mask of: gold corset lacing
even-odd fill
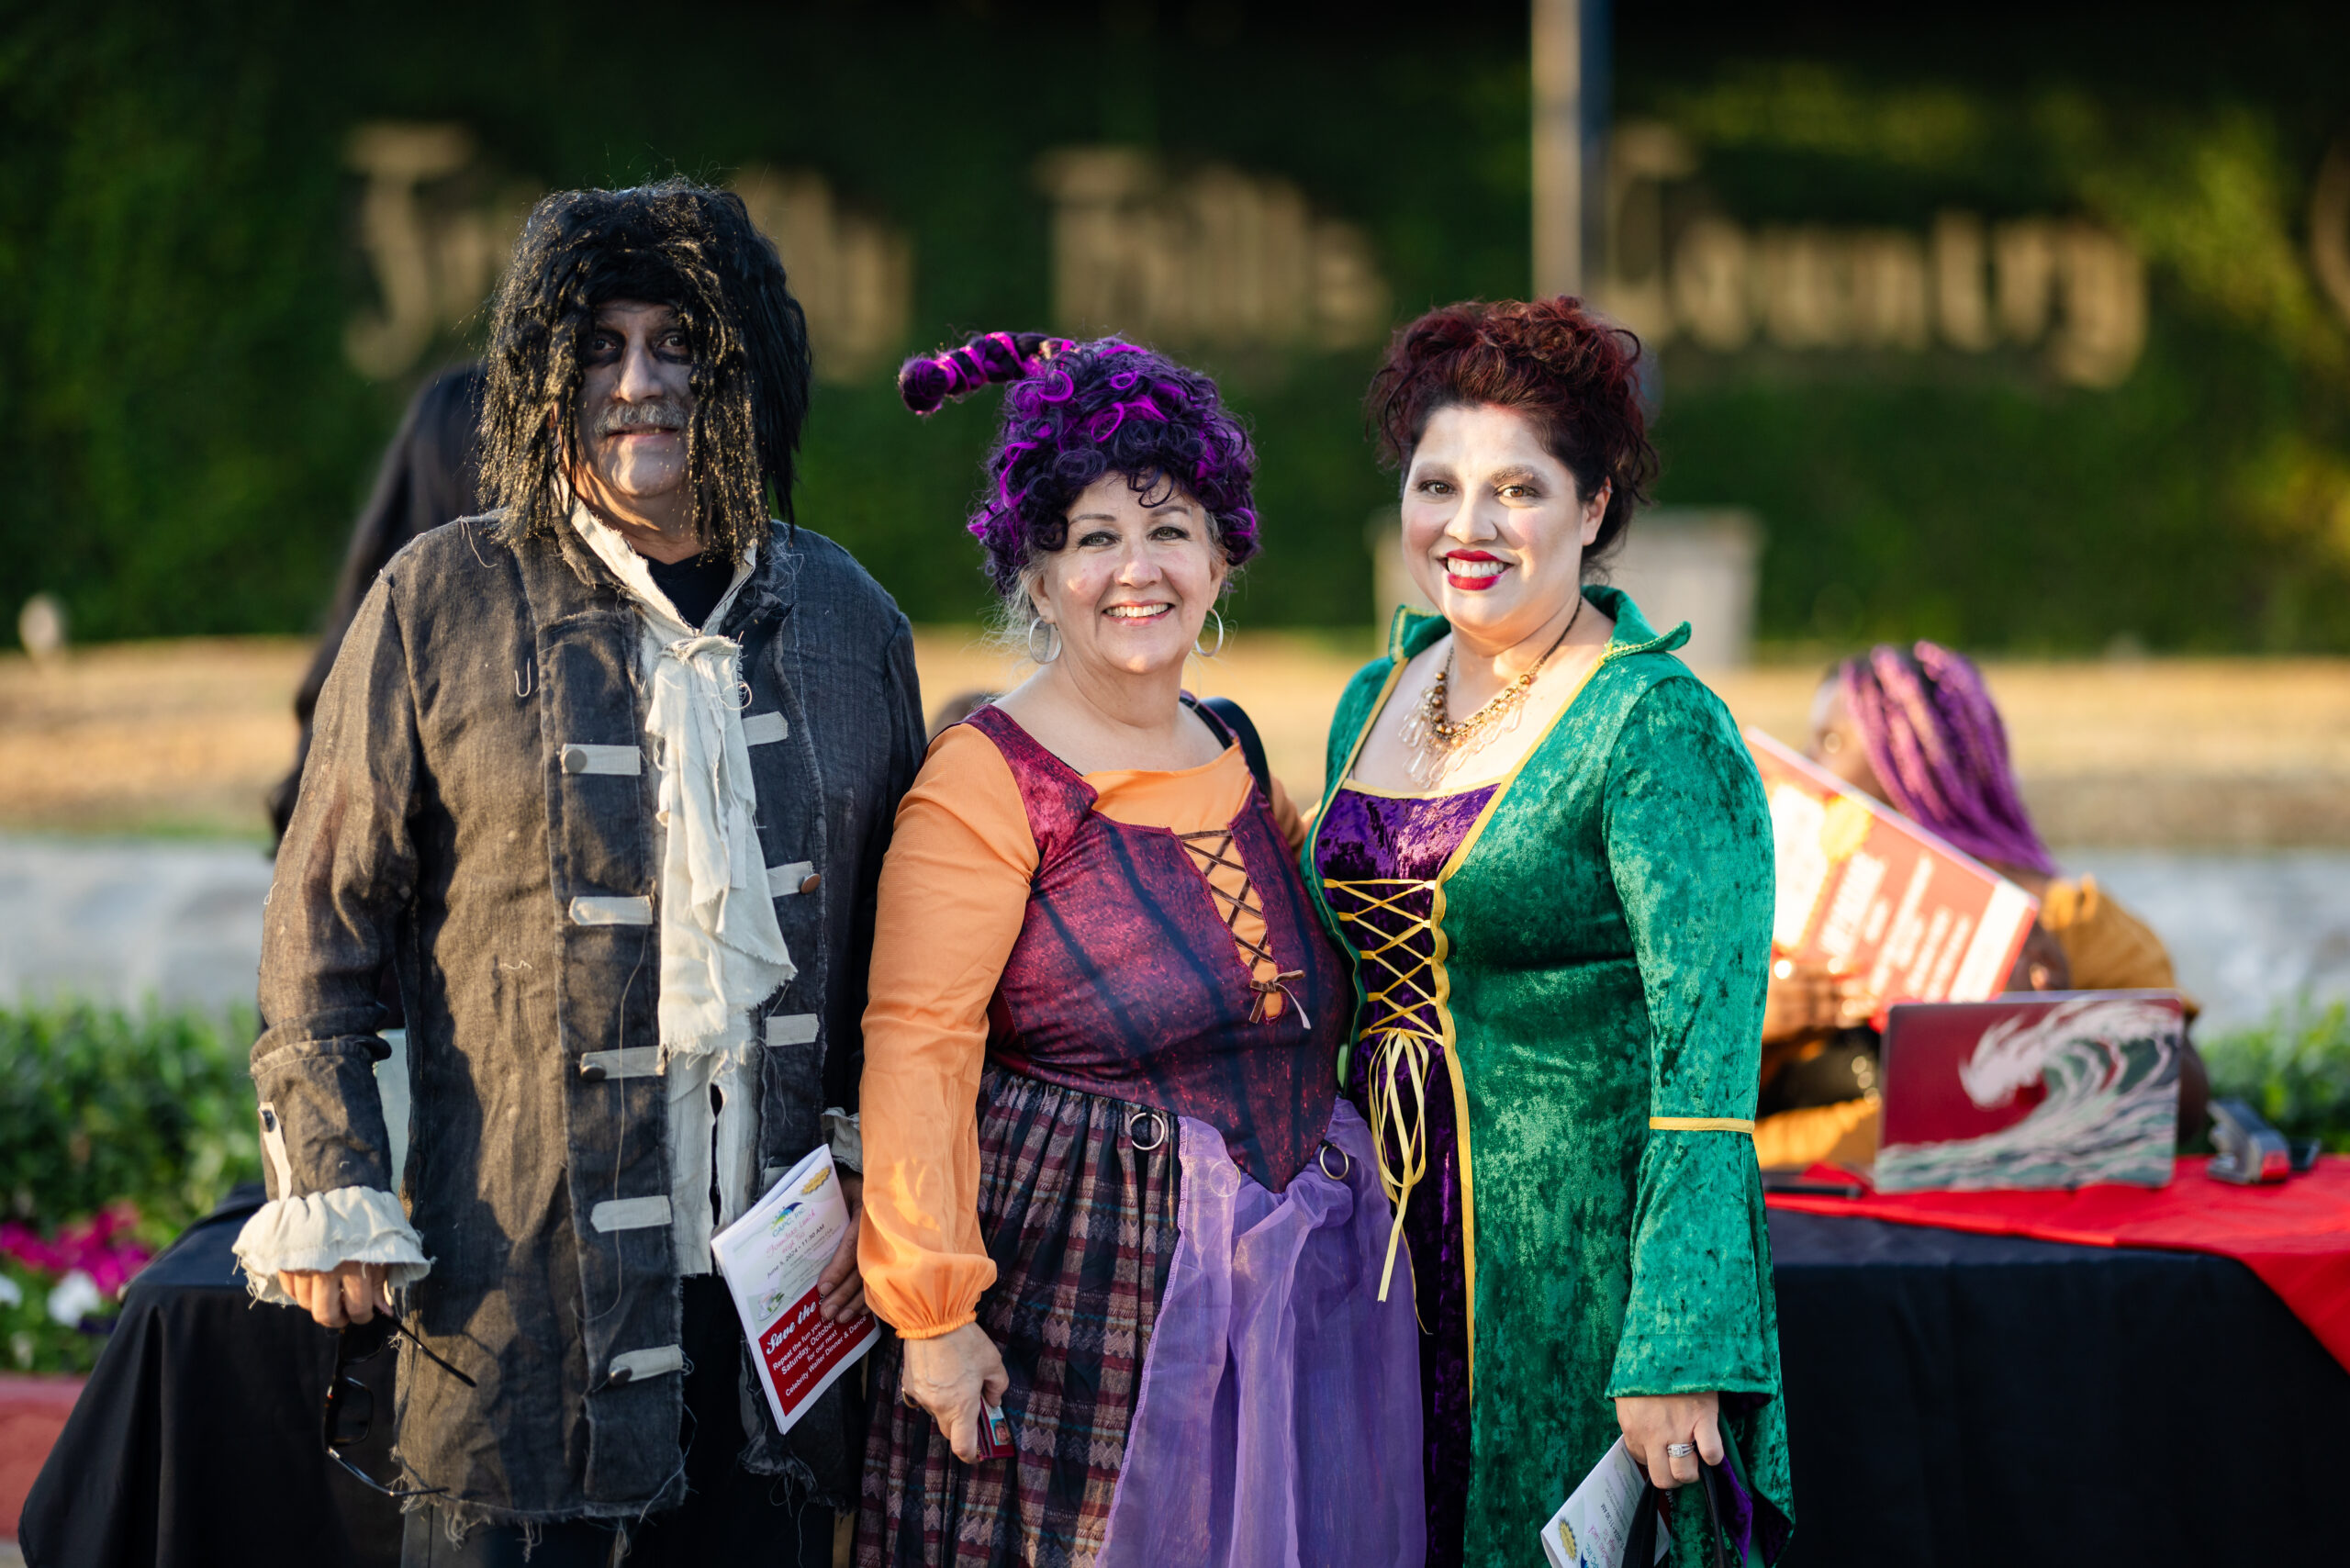
[[[1337,922],[1360,930],[1349,939],[1360,957],[1368,1010],[1362,1036],[1371,1044],[1368,1096],[1379,1175],[1395,1210],[1379,1294],[1386,1301],[1411,1195],[1427,1175],[1427,1091],[1431,1058],[1442,1049],[1442,1036],[1423,1018],[1438,1002],[1434,880],[1409,878],[1325,881],[1326,897]],[[1414,892],[1427,894],[1428,913],[1415,915],[1403,902]],[[1404,925],[1392,935],[1372,923],[1380,915],[1398,917]],[[1357,902],[1351,909],[1338,907],[1341,894]],[[1409,1104],[1396,1081],[1401,1077],[1408,1084]]]

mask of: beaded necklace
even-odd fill
[[[1421,789],[1433,788],[1445,775],[1483,749],[1497,735],[1514,732],[1531,688],[1550,656],[1562,645],[1579,620],[1583,602],[1579,594],[1575,609],[1557,639],[1527,669],[1472,713],[1456,722],[1449,718],[1448,692],[1455,655],[1449,651],[1445,663],[1404,725],[1401,739],[1413,753],[1405,773]]]

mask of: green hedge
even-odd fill
[[[194,1012],[127,1012],[79,1004],[0,1011],[0,1198],[7,1222],[46,1241],[125,1204],[136,1214],[128,1234],[149,1252],[160,1249],[236,1183],[261,1179],[253,1092],[245,1066],[253,1029],[250,1012],[222,1017]],[[51,1320],[48,1307],[59,1276],[0,1256],[0,1271],[16,1289],[0,1288],[0,1365],[37,1371],[84,1371],[102,1342],[96,1335]],[[101,1321],[116,1309],[110,1300],[91,1311]]]
[[[2279,1010],[2264,1026],[2218,1035],[2198,1043],[2210,1071],[2213,1096],[2245,1100],[2266,1120],[2291,1137],[2318,1138],[2331,1153],[2350,1153],[2350,1004],[2339,1001],[2322,1008],[2305,1002]]]

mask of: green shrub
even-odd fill
[[[70,1229],[87,1230],[94,1216],[127,1204],[132,1215],[127,1237],[149,1251],[158,1250],[240,1182],[258,1180],[261,1167],[246,1046],[254,1035],[250,1012],[221,1017],[195,1011],[129,1013],[75,1003],[0,1012],[0,1228],[50,1243]],[[11,1247],[0,1268],[0,1366],[36,1371],[86,1371],[102,1341],[77,1325],[55,1323],[48,1310],[59,1275],[28,1262],[27,1248]],[[118,1305],[111,1298],[88,1310],[83,1320],[107,1318]]]
[[[2210,1072],[2213,1096],[2242,1098],[2288,1136],[2318,1137],[2329,1152],[2350,1153],[2350,1004],[2340,1001],[2321,1009],[2305,1001],[2279,1010],[2261,1027],[2221,1034],[2199,1043]]]

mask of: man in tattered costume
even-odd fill
[[[873,888],[895,804],[921,760],[922,730],[909,628],[892,602],[840,547],[787,521],[810,374],[804,323],[777,254],[731,194],[679,183],[550,196],[530,218],[494,309],[484,436],[484,479],[500,510],[431,532],[396,555],[364,599],[320,699],[313,746],[268,907],[260,990],[267,1029],[252,1052],[271,1197],[238,1247],[256,1294],[342,1327],[400,1303],[399,1475],[379,1483],[409,1494],[405,1563],[597,1562],[829,1563],[834,1514],[855,1496],[856,1419],[839,1385],[786,1435],[772,1424],[709,1239],[826,1136],[850,1166]],[[389,957],[406,1009],[413,1112],[402,1198],[394,1198],[373,1064],[386,1055],[374,977]],[[826,1316],[863,1313],[852,1238],[823,1276]]]

